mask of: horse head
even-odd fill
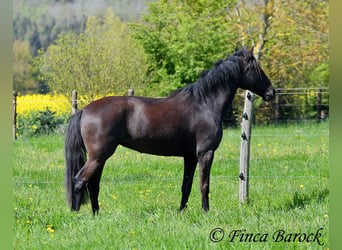
[[[241,75],[239,81],[239,87],[243,89],[247,89],[260,96],[266,101],[270,101],[274,98],[275,94],[275,90],[271,82],[262,69],[253,54],[254,46],[250,49],[245,48],[233,54],[239,58],[239,63]]]

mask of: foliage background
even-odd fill
[[[73,33],[61,34],[54,44],[49,47],[46,51],[40,50],[36,59],[36,66],[39,73],[39,79],[43,81],[56,93],[70,93],[74,90],[78,90],[80,95],[87,95],[88,101],[94,100],[95,96],[106,95],[113,92],[118,95],[122,95],[126,93],[129,88],[134,89],[137,91],[144,87],[146,67],[146,57],[141,47],[132,38],[125,24],[108,9],[106,13],[103,17],[88,17],[85,32],[77,36]]]

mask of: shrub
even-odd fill
[[[66,117],[56,116],[56,112],[52,111],[47,107],[42,111],[34,111],[27,115],[19,115],[17,121],[18,121],[17,128],[17,132],[19,135],[30,136],[35,136],[45,134],[49,134],[53,132],[66,122]]]
[[[34,136],[51,133],[55,131],[63,124],[66,123],[67,117],[69,117],[71,113],[71,102],[66,96],[62,95],[50,95],[35,94],[31,95],[17,96],[17,135],[30,136]]]
[[[44,134],[48,134],[55,131],[63,125],[67,123],[67,119],[71,116],[71,92],[69,99],[66,95],[58,94],[37,94],[18,96],[17,99],[17,135],[32,136]],[[94,100],[104,96],[99,95],[92,98],[86,95],[78,96],[78,107],[81,108],[85,105]],[[114,95],[114,93],[109,93],[109,95]]]

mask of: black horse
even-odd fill
[[[68,202],[72,210],[78,211],[81,204],[85,203],[90,195],[93,214],[97,213],[99,209],[98,199],[101,174],[106,161],[115,151],[119,144],[143,153],[167,156],[180,156],[184,158],[184,171],[180,209],[183,210],[186,206],[191,189],[196,166],[199,161],[200,181],[200,188],[202,196],[202,207],[206,213],[209,209],[209,199],[208,201],[210,171],[215,151],[219,146],[222,136],[222,127],[221,123],[223,116],[231,105],[234,96],[238,88],[247,89],[259,95],[266,101],[272,100],[275,94],[273,86],[253,56],[253,47],[251,50],[244,48],[225,59],[217,62],[212,69],[203,73],[196,82],[176,91],[168,97],[162,98],[129,97],[125,96],[117,97],[107,97],[94,101],[72,116],[67,132],[65,144],[66,174],[66,186]]]

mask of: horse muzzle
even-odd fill
[[[263,97],[263,100],[266,101],[270,101],[274,99],[275,95],[275,90],[272,86],[272,88],[268,89],[265,93]]]

